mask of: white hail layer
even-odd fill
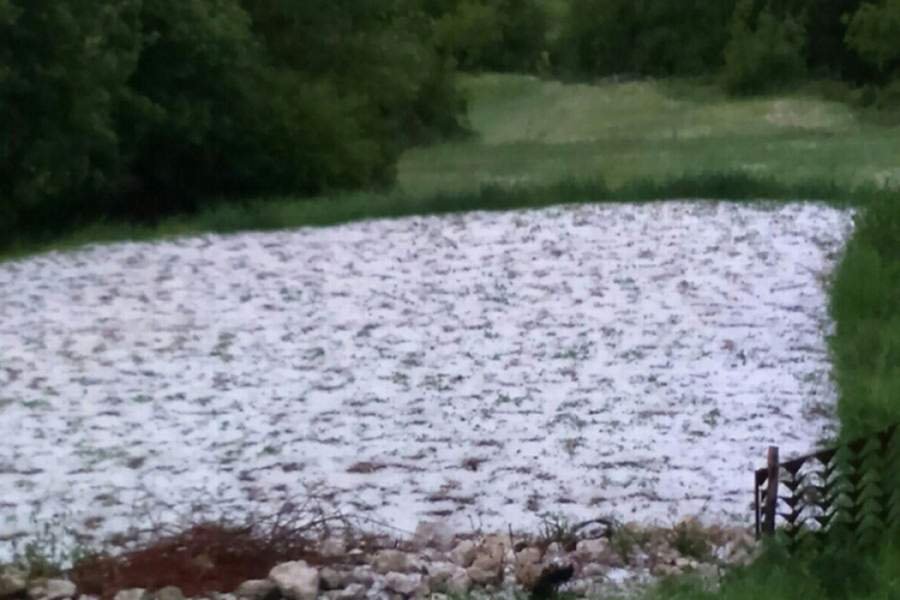
[[[330,506],[410,529],[421,519],[446,518],[457,528],[533,528],[543,512],[558,512],[578,518],[610,513],[622,519],[666,522],[688,513],[727,522],[750,520],[751,474],[772,442],[786,454],[805,451],[833,431],[835,398],[825,340],[829,326],[825,283],[851,230],[851,214],[811,203],[764,207],[724,203],[672,202],[637,205],[584,205],[528,211],[373,221],[329,228],[105,246],[0,264],[0,540],[35,532],[37,524],[61,514],[76,531],[102,537],[145,523],[144,514],[168,522],[200,503],[236,515],[255,507],[272,508],[313,488]]]

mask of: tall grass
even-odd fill
[[[857,220],[856,232],[849,244],[834,280],[831,299],[831,311],[836,324],[836,332],[831,341],[836,379],[840,390],[839,413],[845,437],[860,434],[900,421],[900,194],[874,196]]]
[[[785,185],[773,177],[757,176],[738,171],[733,172],[688,174],[673,178],[640,178],[615,187],[608,186],[601,178],[567,179],[544,185],[483,185],[478,189],[434,193],[423,197],[400,192],[388,193],[359,193],[305,200],[292,198],[257,199],[226,205],[214,204],[195,213],[166,219],[154,225],[137,225],[119,222],[100,222],[78,228],[59,238],[24,238],[12,241],[0,249],[0,260],[15,258],[50,250],[67,250],[91,243],[151,240],[203,233],[228,233],[329,226],[360,220],[423,215],[436,215],[480,210],[491,211],[534,208],[572,203],[649,201],[670,198],[717,199],[753,201],[764,200],[820,199],[841,205],[855,204],[854,198],[867,198],[871,192],[869,188],[846,190],[835,184],[813,180]]]
[[[879,552],[862,554],[851,548],[832,549],[822,553],[800,557],[790,556],[776,546],[769,547],[752,565],[732,571],[726,575],[718,588],[710,589],[709,584],[698,579],[685,577],[669,580],[655,587],[646,594],[645,600],[895,600],[900,597],[900,547],[886,544]]]

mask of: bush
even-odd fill
[[[547,46],[549,17],[543,2],[536,0],[446,0],[435,2],[426,2],[425,7],[434,20],[434,34],[437,46],[443,52],[454,59],[461,68],[469,70],[518,71],[531,72],[542,68]]]
[[[878,72],[884,84],[888,79],[900,77],[900,0],[883,0],[878,3],[864,3],[852,17],[847,28],[846,41],[847,45]]]
[[[857,83],[870,80],[874,73],[845,43],[848,19],[861,6],[862,0],[830,0],[826,3],[819,0],[772,0],[773,4],[782,8],[778,14],[792,14],[801,16],[808,35],[806,49],[808,67],[819,76],[830,77],[839,77]]]
[[[24,0],[0,0],[0,110],[4,116],[0,141],[0,245],[11,244],[12,238],[51,235],[83,222],[112,217],[148,220],[245,195],[272,193],[315,194],[329,189],[385,186],[393,181],[398,157],[406,146],[460,132],[465,105],[456,87],[453,66],[439,54],[431,37],[431,22],[418,7],[418,0],[246,0],[246,10],[239,0],[119,0],[115,2],[61,0],[49,4]]]
[[[563,68],[574,73],[597,76],[625,73],[653,75],[694,75],[718,69],[721,63],[723,49],[728,38],[728,25],[733,6],[732,0],[712,2],[697,0],[674,2],[667,0],[573,0],[557,53]]]
[[[260,177],[241,162],[247,159],[247,147],[259,141],[252,127],[254,113],[270,112],[255,93],[262,74],[262,56],[251,32],[249,16],[231,0],[142,0],[140,18],[143,42],[140,54],[117,112],[123,154],[127,155],[129,180],[124,199],[118,199],[113,208],[116,213],[131,216],[152,217],[179,210],[194,209],[198,196],[206,194],[225,194],[254,188]]]
[[[754,17],[753,0],[743,0],[735,10],[732,23],[731,38],[725,50],[725,64],[722,78],[725,89],[732,94],[754,94],[768,91],[796,80],[806,71],[803,53],[805,34],[803,27],[792,18],[778,19],[768,7],[764,8]]]
[[[455,84],[455,71],[452,64],[439,55],[430,22],[416,0],[308,0],[301,2],[286,0],[244,0],[245,9],[252,15],[255,29],[275,64],[294,72],[308,84],[333,90],[332,102],[343,103],[353,109],[343,112],[338,128],[357,130],[356,138],[347,139],[348,148],[354,146],[372,153],[374,163],[369,182],[390,182],[397,157],[402,150],[412,144],[461,133],[465,103]]]
[[[96,0],[45,3],[3,0],[0,6],[0,110],[3,115],[0,136],[0,242],[20,228],[38,225],[50,230],[92,208],[83,204],[89,196],[105,194],[117,186],[123,167],[113,113],[136,62],[139,42],[133,2],[108,3]]]

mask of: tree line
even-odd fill
[[[400,154],[411,145],[436,141],[465,132],[465,101],[455,81],[458,70],[534,72],[550,76],[595,78],[624,73],[642,76],[716,75],[733,94],[756,93],[807,75],[835,78],[871,88],[871,100],[889,103],[900,96],[900,0],[680,0],[239,0],[0,0],[0,243],[24,231],[53,231],[100,218],[150,219],[198,208],[200,202],[226,201],[262,194],[314,195],[333,189],[390,186]]]

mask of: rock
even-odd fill
[[[648,554],[642,550],[632,553],[628,562],[629,565],[639,568],[647,568],[652,562]]]
[[[543,569],[541,562],[542,558],[542,553],[538,548],[528,547],[517,553],[515,557],[515,578],[518,583],[525,587],[530,589],[535,584]]]
[[[498,569],[503,565],[507,563],[513,563],[515,560],[515,556],[509,536],[505,535],[490,535],[485,537],[479,545],[475,560],[472,565],[480,563],[481,567],[487,569]]]
[[[430,521],[420,521],[417,526],[413,538],[413,543],[417,549],[422,550],[429,548],[434,548],[445,552],[450,550],[453,546],[454,538],[452,533],[445,523]]]
[[[498,569],[489,569],[479,565],[477,562],[465,570],[471,582],[479,585],[483,585],[491,583],[497,583],[502,574],[500,573]]]
[[[506,536],[488,536],[477,546],[475,558],[470,567],[469,575],[475,583],[480,583],[498,580],[502,574],[502,567],[506,564],[507,552],[511,547]],[[514,556],[510,557],[514,560]]]
[[[144,588],[132,588],[128,589],[122,590],[115,594],[114,600],[148,600],[152,597]]]
[[[322,589],[329,590],[334,590],[344,588],[348,582],[349,577],[347,573],[338,571],[330,567],[326,567],[320,570],[320,581]]]
[[[609,543],[606,539],[601,538],[599,539],[590,539],[582,540],[578,542],[575,550],[576,556],[579,560],[585,563],[590,562],[600,563],[605,562],[609,555],[613,554],[610,548]]]
[[[591,591],[592,585],[591,581],[583,579],[577,579],[569,584],[567,591],[579,597],[583,597],[588,596]]]
[[[542,559],[542,553],[539,548],[533,547],[527,547],[515,554],[515,561],[518,563],[540,563]]]
[[[405,574],[393,572],[385,575],[385,585],[386,589],[408,596],[411,595],[427,594],[427,590],[423,584],[423,579],[421,575],[417,574]]]
[[[352,582],[360,584],[366,587],[371,586],[374,580],[374,573],[371,567],[367,565],[360,565],[353,569],[350,574],[350,579]]]
[[[320,583],[318,570],[307,565],[306,561],[295,561],[278,565],[271,570],[269,577],[278,587],[282,594],[290,600],[314,600],[318,594]]]
[[[585,565],[582,569],[581,572],[582,577],[591,579],[603,577],[607,571],[607,567],[603,565],[595,563]]]
[[[517,565],[515,574],[517,583],[528,589],[532,588],[539,578],[543,570],[543,566],[539,563],[521,563]]]
[[[17,595],[21,594],[27,590],[27,574],[21,570],[10,566],[0,567],[0,598]]]
[[[673,577],[682,575],[683,573],[681,569],[674,565],[662,563],[654,566],[651,572],[654,576],[661,577]]]
[[[379,551],[375,555],[372,562],[376,571],[381,574],[387,574],[391,572],[405,572],[409,569],[408,560],[408,556],[402,551],[388,549]]]
[[[167,586],[157,591],[153,596],[157,600],[186,600],[180,588],[173,586]]]
[[[328,537],[320,544],[319,551],[322,556],[329,557],[344,557],[347,553],[347,545],[345,540],[340,537]]]
[[[671,548],[667,547],[664,547],[659,549],[656,555],[657,562],[673,565],[680,559],[683,558],[678,552]]]
[[[567,562],[567,553],[560,543],[554,542],[549,545],[544,555],[544,563],[554,563],[559,564]]]
[[[74,597],[77,592],[77,587],[72,582],[61,579],[37,579],[28,586],[28,593],[29,597],[35,600],[60,600]]]
[[[421,560],[429,563],[434,562],[440,562],[449,560],[449,550],[440,550],[433,548],[426,548],[419,551],[418,556]]]
[[[447,582],[446,586],[449,593],[455,595],[460,595],[467,594],[471,588],[472,582],[466,570],[460,569],[453,574]]]
[[[362,600],[366,598],[368,588],[362,584],[356,583],[352,583],[347,586],[337,594],[338,598],[345,600]]]
[[[720,547],[715,552],[716,557],[721,561],[729,565],[742,566],[752,562],[759,547],[753,535],[748,531],[741,529],[735,529],[727,532],[728,540]]]
[[[277,585],[271,580],[266,579],[264,580],[248,580],[241,584],[234,592],[235,596],[242,600],[263,600],[273,592],[277,590]]]
[[[435,562],[427,565],[427,571],[432,589],[444,589],[449,580],[461,567],[449,562]]]
[[[478,548],[476,544],[470,540],[465,540],[461,542],[451,551],[450,556],[451,560],[457,565],[463,567],[469,567],[474,561],[478,551]]]
[[[684,557],[679,557],[674,560],[674,565],[683,571],[694,570],[698,566],[698,562],[696,560]]]

